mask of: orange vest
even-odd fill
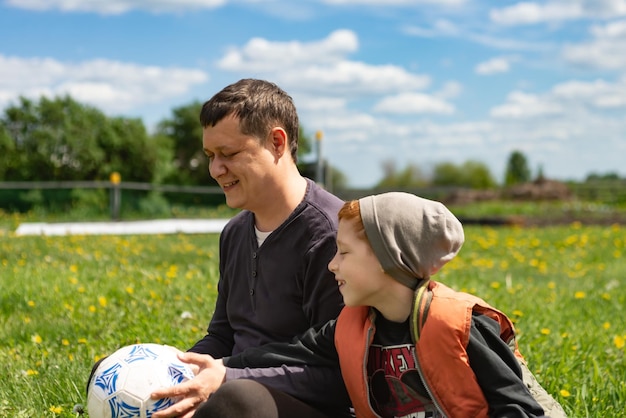
[[[425,386],[437,408],[447,417],[488,417],[488,405],[469,363],[466,348],[469,340],[472,311],[489,316],[500,324],[501,338],[510,345],[516,356],[521,359],[514,337],[514,326],[505,315],[475,296],[455,291],[438,282],[428,281],[418,287],[410,318],[411,334],[415,344],[417,367]],[[369,307],[344,307],[338,318],[335,333],[335,342],[343,378],[358,418],[378,417],[370,402],[367,372],[367,354],[375,332],[373,312]]]

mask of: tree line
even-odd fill
[[[17,103],[6,108],[0,119],[0,181],[49,181],[98,180],[107,181],[113,172],[119,173],[123,181],[199,186],[217,185],[207,173],[207,162],[201,147],[202,129],[198,117],[202,104],[196,101],[174,109],[171,115],[158,123],[154,132],[150,134],[141,119],[137,118],[107,116],[97,108],[79,103],[69,96],[51,98],[41,97],[37,102],[20,96]],[[439,186],[451,186],[484,189],[497,187],[498,183],[484,163],[477,161],[468,161],[459,165],[448,162],[437,163],[429,174],[412,162],[400,170],[393,161],[382,161],[383,176],[375,188],[401,188]],[[519,151],[513,151],[508,159],[504,185],[508,185],[530,181],[531,175],[526,157]],[[309,177],[315,178],[315,161],[311,162],[313,141],[300,126],[299,161],[300,170]],[[347,188],[347,177],[339,170],[323,162],[326,180],[330,189]],[[607,177],[593,174],[591,179],[598,180]],[[193,200],[199,197],[188,196],[184,199]],[[536,176],[542,176],[541,170]]]

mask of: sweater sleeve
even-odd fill
[[[289,343],[272,343],[257,347],[251,347],[236,355],[223,358],[224,365],[233,368],[247,368],[272,367],[286,365],[329,367],[339,368],[339,360],[334,344],[334,337],[336,322],[334,318],[325,324],[313,327],[294,339]]]
[[[522,379],[522,373],[519,365],[513,353],[509,347],[499,336],[500,329],[497,322],[486,316],[478,314],[473,314],[469,341],[467,349],[470,365],[483,392],[489,406],[489,416],[501,418],[527,418],[544,417],[544,412],[540,405],[535,401]]]
[[[334,343],[335,320],[331,320],[327,324],[310,329],[289,343],[272,343],[259,347],[249,348],[236,355],[223,358],[224,365],[227,367],[226,380],[243,378],[252,379],[279,390],[326,411],[332,411],[331,416],[349,416],[350,401],[342,379]]]

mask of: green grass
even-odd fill
[[[156,342],[187,348],[203,335],[214,305],[218,272],[218,235],[16,237],[10,229],[0,230],[0,368],[2,375],[0,390],[0,417],[75,417],[74,404],[85,403],[85,384],[93,361],[121,346],[137,342]],[[624,360],[626,332],[626,256],[626,234],[623,227],[598,227],[574,225],[545,228],[492,228],[473,226],[466,228],[466,243],[459,256],[434,277],[455,288],[475,293],[513,318],[519,333],[520,348],[540,382],[559,400],[570,417],[625,417],[626,393],[626,364]]]

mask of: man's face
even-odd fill
[[[264,189],[271,181],[276,159],[266,138],[262,138],[262,144],[259,138],[242,134],[239,127],[239,119],[229,115],[214,126],[204,127],[203,132],[203,149],[209,160],[209,173],[218,183],[225,193],[227,205],[233,208],[247,209],[253,211],[271,197],[263,193]]]

